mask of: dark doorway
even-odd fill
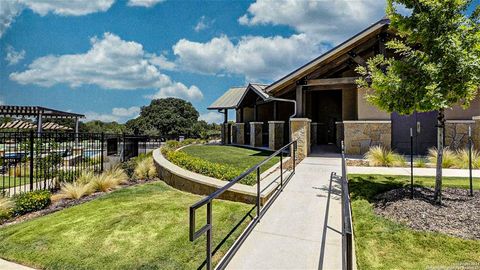
[[[403,154],[410,154],[410,128],[412,128],[414,137],[413,150],[413,154],[418,155],[425,155],[428,151],[428,149],[437,145],[437,134],[436,130],[437,118],[436,120],[437,114],[436,110],[431,112],[421,113],[415,113],[411,115],[400,115],[397,113],[392,113],[391,117],[392,123],[392,148],[396,151]]]
[[[336,122],[341,121],[342,119],[342,90],[323,90],[321,91],[311,91],[311,106],[312,122],[318,123],[317,130],[317,140],[318,144],[336,144]]]

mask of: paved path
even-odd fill
[[[1,259],[0,260],[0,269],[3,270],[33,270],[35,269],[31,268],[21,265],[8,261]]]
[[[406,168],[378,167],[364,167],[348,166],[347,171],[350,174],[371,174],[394,175],[410,175],[410,168]],[[469,177],[469,171],[465,169],[442,169],[442,175],[446,177]],[[436,168],[414,168],[414,175],[419,176],[436,176]],[[480,177],[480,170],[472,170],[473,177]]]
[[[330,177],[331,171],[341,172],[341,161],[339,157],[334,158],[308,157],[297,166],[296,172],[282,193],[264,215],[262,219],[245,241],[229,264],[227,269],[319,269],[321,247]],[[331,198],[328,222],[329,229],[327,231],[325,240],[326,246],[324,260],[324,269],[341,269],[341,213],[341,204],[339,195],[339,186],[335,183]]]

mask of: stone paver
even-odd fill
[[[332,158],[312,157],[307,157],[297,166],[295,174],[283,191],[245,241],[228,265],[226,269],[319,269],[320,257],[327,199],[331,171],[341,172],[341,161],[339,157]],[[331,196],[327,231],[325,240],[326,245],[323,269],[341,269],[341,235],[337,232],[341,231],[341,202],[338,193],[339,186],[334,182],[334,191]]]
[[[1,259],[0,260],[0,269],[3,270],[34,270],[34,268],[27,267],[22,265],[18,264],[8,261]]]

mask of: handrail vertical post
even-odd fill
[[[293,173],[295,173],[296,159],[296,151],[297,145],[296,140],[293,145]]]
[[[207,247],[206,250],[206,260],[207,270],[211,270],[212,268],[212,201],[210,201],[207,205],[207,225],[211,226],[210,227],[207,231],[206,242]]]
[[[281,152],[280,157],[280,186],[282,190],[283,187],[283,155]]]
[[[257,217],[259,221],[260,219],[260,201],[261,197],[260,184],[260,167],[258,167],[256,171],[257,183],[257,200],[256,204],[257,208]]]

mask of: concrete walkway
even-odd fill
[[[1,259],[0,260],[0,269],[3,270],[33,270],[35,269],[31,268],[18,264],[8,261]]]
[[[319,269],[322,238],[331,172],[335,170],[339,175],[341,171],[341,160],[338,156],[333,158],[317,157],[309,157],[303,160],[296,168],[296,173],[280,195],[263,217],[260,222],[244,242],[227,267],[229,269]],[[323,269],[341,269],[341,205],[339,187],[335,182],[330,201],[328,224],[325,241],[325,252]]]
[[[348,166],[347,171],[348,174],[370,174],[393,175],[410,175],[410,168],[396,167],[366,167]],[[441,174],[445,177],[469,177],[469,171],[465,169],[443,169]],[[436,176],[436,168],[414,168],[414,176]],[[473,177],[480,177],[480,170],[476,169],[477,170],[472,170]]]

